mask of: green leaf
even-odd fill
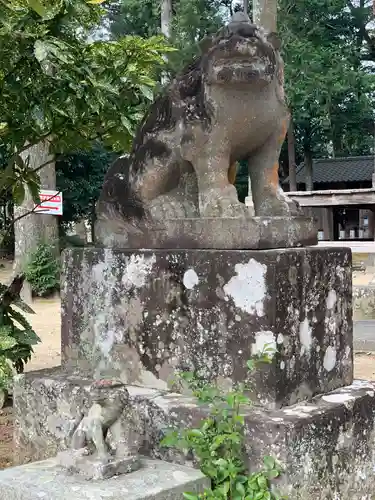
[[[266,476],[271,480],[276,478],[280,476],[280,471],[276,469],[272,469],[272,470],[267,471]]]
[[[15,184],[14,184],[12,192],[13,197],[14,201],[17,205],[21,205],[23,202],[25,198],[25,188],[23,183],[19,182]]]
[[[32,197],[33,201],[36,205],[40,204],[40,188],[39,184],[37,184],[32,180],[26,183]]]
[[[246,364],[247,364],[247,367],[250,371],[254,371],[255,367],[255,362],[252,358],[251,360],[248,360]]]
[[[14,167],[13,158],[8,162],[7,166],[2,174],[0,174],[0,192],[6,190],[12,183],[13,178],[12,176]]]
[[[183,497],[187,500],[199,500],[199,499],[198,495],[197,495],[193,493],[183,493]]]
[[[34,310],[19,297],[14,300],[13,304],[20,309],[25,312],[29,314],[36,314]]]
[[[188,437],[191,438],[203,438],[204,436],[202,431],[198,429],[192,429],[188,431]]]
[[[17,341],[12,337],[8,336],[4,336],[0,334],[0,351],[3,351],[8,350],[15,346],[17,343]]]
[[[120,119],[122,124],[129,133],[132,133],[133,131],[133,127],[131,123],[126,116],[122,115],[121,115]]]
[[[53,0],[53,2],[49,3],[46,8],[41,1],[37,0],[27,0],[28,5],[29,4],[30,8],[34,10],[42,19],[44,21],[52,20],[60,11],[63,5],[63,0]]]
[[[139,87],[142,94],[147,100],[152,101],[153,101],[154,98],[153,89],[145,85],[140,85]]]
[[[264,466],[265,464],[266,469],[271,470],[275,468],[276,463],[274,459],[275,458],[273,458],[269,456],[265,456],[263,460]]]
[[[236,481],[241,483],[243,484],[247,482],[248,481],[248,477],[243,475],[239,475],[236,477]]]
[[[172,447],[177,445],[179,440],[179,435],[178,431],[167,431],[166,434],[161,441],[161,446],[166,447]]]
[[[23,331],[18,331],[18,332],[14,334],[15,338],[19,344],[20,343],[30,345],[35,345],[41,342],[41,340],[35,332],[31,329]]]
[[[24,159],[19,155],[18,154],[14,156],[14,160],[18,168],[22,171],[24,170],[26,166],[25,163]]]
[[[6,390],[10,388],[12,379],[13,377],[13,372],[11,367],[5,356],[0,356],[0,388],[4,389]]]
[[[244,425],[245,421],[244,416],[242,415],[236,415],[233,417],[233,421],[236,423],[238,423],[242,426]]]
[[[36,58],[40,63],[47,59],[47,58],[49,54],[48,46],[41,40],[36,40],[36,41],[34,45],[34,54]]]
[[[47,15],[47,11],[39,0],[28,0],[28,3],[31,8],[41,17],[43,18]]]
[[[237,492],[242,496],[240,497],[244,497],[245,495],[245,489],[244,485],[240,482],[237,482],[235,487]]]
[[[0,136],[5,134],[7,132],[8,128],[8,123],[6,122],[0,122]]]
[[[268,488],[268,482],[266,478],[262,475],[260,475],[257,480],[258,486],[259,484],[260,489],[267,490]]]
[[[224,468],[227,467],[228,463],[228,461],[227,460],[223,458],[220,458],[214,461],[215,466],[216,465],[220,467],[220,468]]]
[[[31,330],[32,328],[23,314],[12,307],[10,305],[7,310],[7,313],[10,318],[15,321],[25,330]],[[12,333],[14,336],[14,331]],[[13,321],[13,325],[14,327],[14,323]]]

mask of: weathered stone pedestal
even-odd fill
[[[111,375],[121,378],[124,383],[167,390],[172,387],[178,370],[194,370],[224,386],[247,379],[246,361],[270,343],[276,351],[272,365],[259,373],[255,384],[257,400],[271,408],[284,406],[351,383],[353,375],[352,360],[352,327],[350,251],[337,249],[296,248],[261,251],[238,250],[234,251],[202,250],[170,251],[165,250],[131,251],[98,249],[70,250],[65,253],[62,301],[62,354],[64,367],[89,376]]]
[[[93,249],[66,251],[64,259],[62,336],[63,366],[54,370],[44,370],[17,377],[14,392],[16,426],[15,437],[18,463],[46,459],[67,448],[67,435],[80,412],[88,406],[89,387],[93,377],[114,376],[127,383],[131,412],[123,417],[132,427],[130,448],[143,455],[177,463],[185,461],[179,453],[160,448],[160,439],[170,426],[184,427],[197,425],[205,411],[174,382],[178,370],[192,369],[225,387],[247,378],[246,361],[270,343],[275,349],[272,364],[265,367],[256,375],[254,396],[259,405],[245,415],[246,448],[250,467],[256,468],[265,454],[275,456],[285,465],[285,471],[279,485],[291,500],[369,500],[375,487],[375,458],[374,435],[375,395],[373,383],[353,381],[351,285],[351,257],[349,249],[298,248],[263,251],[153,250],[141,251]]]

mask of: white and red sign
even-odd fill
[[[41,203],[39,205],[35,205],[34,210],[35,213],[47,214],[52,215],[62,216],[63,212],[63,204],[62,193],[58,191],[50,190],[41,190],[39,194],[40,199]]]

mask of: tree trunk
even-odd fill
[[[243,10],[247,15],[248,13],[248,0],[243,0]]]
[[[172,16],[172,0],[161,0],[161,32],[166,36],[164,37],[170,38],[171,34]]]
[[[295,142],[293,120],[291,116],[290,120],[289,127],[287,135],[288,145],[288,153],[289,175],[289,185],[290,191],[297,191],[296,170]]]
[[[25,187],[25,199],[21,206],[14,206],[14,219],[21,217],[14,225],[15,242],[14,263],[14,269],[18,269],[23,268],[30,255],[36,248],[40,242],[46,242],[54,247],[57,254],[58,250],[58,221],[56,216],[33,213],[22,217],[25,214],[33,210],[34,204],[32,197],[27,187]],[[49,144],[46,140],[33,146],[22,154],[23,160],[29,162],[29,169],[34,169],[54,158],[49,153]],[[38,172],[42,189],[48,189],[52,190],[56,189],[56,183],[55,164],[54,161]],[[30,300],[30,291],[26,290],[30,287],[25,286],[23,295],[26,300]]]
[[[253,22],[257,25],[263,27],[266,31],[271,32],[275,32],[277,27],[277,0],[253,0]]]
[[[276,31],[277,17],[277,0],[253,0],[252,6],[253,8],[253,23],[259,26],[261,26],[267,31]],[[253,212],[254,208],[252,194],[252,189],[250,176],[249,175],[248,186],[248,196],[245,200],[245,203]],[[245,8],[245,4],[246,0],[244,0],[244,10]]]
[[[161,31],[166,38],[170,38],[171,34],[172,18],[172,0],[161,0]],[[164,71],[161,76],[161,82],[164,86],[167,83],[168,79],[167,75]],[[166,56],[163,56],[164,60],[167,60]]]

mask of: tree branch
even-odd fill
[[[37,172],[39,171],[50,164],[54,163],[56,160],[55,156],[50,160],[49,160],[35,168],[34,170],[33,168],[33,172]]]

